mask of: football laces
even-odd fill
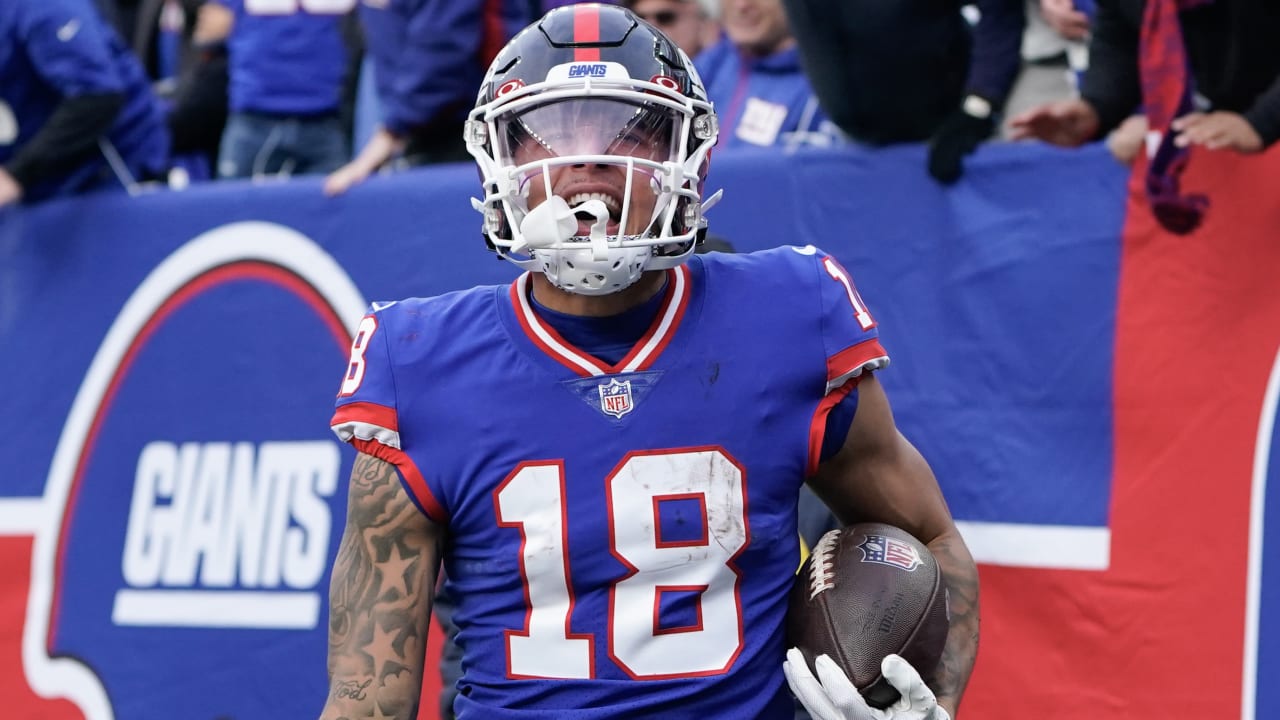
[[[810,586],[809,599],[811,600],[824,591],[834,587],[834,553],[839,540],[840,530],[835,529],[825,533],[812,550],[809,582]]]

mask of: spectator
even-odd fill
[[[201,8],[210,0],[138,0],[133,17],[134,23],[125,37],[131,40],[132,47],[155,85],[157,94],[166,99],[173,98],[182,77],[207,58],[207,51],[212,47],[220,47],[225,55],[225,47],[222,42],[231,29],[229,23],[211,38],[204,42],[197,42],[196,34]],[[208,25],[201,31],[205,36],[213,35]]]
[[[837,141],[838,132],[826,119],[801,65],[799,53],[780,0],[721,0],[721,21],[725,37],[698,55],[695,64],[718,115],[721,126],[720,147],[772,146],[783,143],[793,146],[804,143],[827,145]]]
[[[1019,69],[1024,16],[1023,0],[977,0],[980,17],[972,27],[962,14],[962,0],[883,1],[879,0],[785,0],[786,10],[796,34],[805,66],[818,96],[836,124],[853,139],[873,145],[930,141],[929,172],[941,182],[953,182],[961,176],[963,158],[994,133],[996,120]]]
[[[197,19],[206,0],[139,0],[133,10],[132,46],[153,83],[153,88],[164,104],[172,142],[172,162],[192,179],[207,179],[212,176],[227,115],[227,52],[224,40],[229,31],[229,26],[213,34],[207,25],[202,32],[215,35],[211,40],[198,41],[196,37]]]
[[[297,0],[211,0],[201,7],[196,33],[199,42],[207,44],[225,38],[228,50],[229,104],[230,112],[220,145],[217,172],[222,179],[331,172],[341,166],[350,152],[340,113],[344,82],[348,73],[348,52],[342,33],[343,16],[352,10],[355,0],[298,4]]]
[[[713,44],[719,39],[720,29],[717,21],[719,0],[622,0],[619,4],[662,31],[691,58],[696,57],[704,48]]]
[[[407,165],[468,161],[462,129],[477,87],[490,61],[506,41],[533,18],[528,0],[390,0],[360,3],[360,15],[383,120],[354,159],[326,178],[325,192],[334,196],[365,180],[373,172],[398,157]]]
[[[1092,0],[1028,0],[1028,24],[1023,43],[1023,68],[1006,104],[1005,115],[1014,117],[1031,108],[1051,102],[1073,98],[1079,94],[1080,80],[1088,64],[1088,38],[1096,6]],[[1137,112],[1106,136],[1107,147],[1120,164],[1130,165],[1143,145],[1148,128],[1145,117]],[[1005,123],[1002,133],[1007,140],[1011,137],[1012,127]]]
[[[1189,145],[1253,154],[1273,144],[1280,134],[1280,16],[1275,4],[1266,0],[1206,3],[1189,0],[1099,0],[1090,46],[1090,65],[1084,77],[1081,97],[1038,106],[1010,119],[1012,138],[1036,138],[1059,145],[1076,146],[1100,138],[1119,125],[1141,105],[1152,129],[1161,133],[1158,147],[1152,152],[1146,179],[1147,194],[1157,218],[1169,231],[1186,233],[1198,226],[1208,200],[1202,197],[1181,195],[1177,177],[1186,163]]]
[[[1022,66],[1004,107],[1005,115],[1012,117],[1029,108],[1048,102],[1071,98],[1078,93],[1078,78],[1087,65],[1087,40],[1091,20],[1090,14],[1078,8],[1079,5],[1092,12],[1092,0],[1026,0],[1026,26],[1021,45]]]
[[[132,25],[135,0],[92,0],[93,5],[99,13],[103,21],[121,37],[127,39]]]
[[[182,64],[170,97],[168,120],[173,140],[175,162],[182,158],[190,159],[193,171],[197,168],[201,178],[209,178],[216,164],[228,115],[228,51],[224,41],[216,39],[206,40],[197,36],[192,38],[190,52]]]
[[[169,141],[161,110],[139,63],[88,0],[3,0],[0,9],[0,207],[22,200],[31,202],[112,185],[134,190],[140,181],[157,178],[166,170]]]

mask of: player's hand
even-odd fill
[[[881,665],[883,676],[901,695],[898,701],[884,710],[870,707],[838,665],[826,655],[819,656],[815,662],[818,678],[813,675],[799,650],[793,647],[788,653],[783,665],[784,674],[793,692],[815,720],[950,720],[950,714],[938,704],[935,696],[912,666],[898,655],[886,655]]]
[[[1242,115],[1232,112],[1219,111],[1207,113],[1194,112],[1176,119],[1172,124],[1172,129],[1180,134],[1173,140],[1178,147],[1187,147],[1191,145],[1201,145],[1211,150],[1228,149],[1243,153],[1257,153],[1263,149],[1263,141],[1251,124]]]
[[[1079,146],[1092,139],[1099,130],[1100,120],[1095,109],[1086,101],[1079,99],[1071,99],[1037,106],[1011,118],[1008,123],[1010,140],[1034,138],[1056,145],[1071,147]]]
[[[7,170],[0,168],[0,208],[17,202],[23,197],[23,188]]]

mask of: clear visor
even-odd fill
[[[675,110],[654,104],[641,104],[608,98],[575,98],[552,102],[499,118],[497,126],[501,154],[517,166],[549,159],[577,156],[623,156],[658,163],[678,160],[679,115]]]

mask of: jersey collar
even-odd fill
[[[690,294],[690,273],[685,265],[669,270],[662,304],[648,330],[636,343],[628,354],[616,364],[610,365],[571,344],[537,314],[529,298],[530,272],[522,273],[510,287],[511,298],[519,324],[534,345],[563,365],[582,377],[642,371],[650,368],[674,336],[687,307]]]

